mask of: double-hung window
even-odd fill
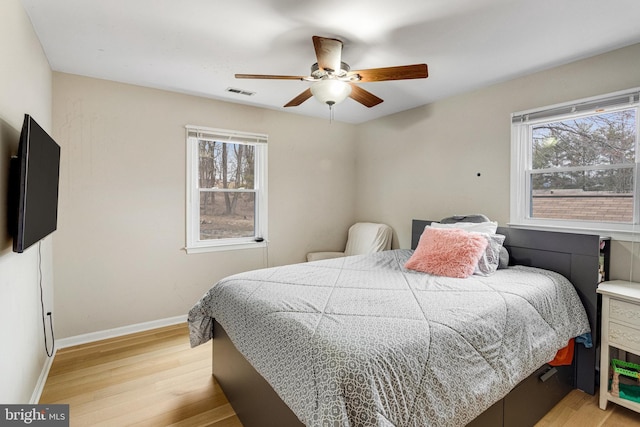
[[[598,97],[512,114],[511,220],[512,224],[536,227],[576,229],[605,233],[623,233],[636,231],[640,214],[639,203],[638,168],[639,102],[640,88]]]
[[[264,245],[267,237],[267,135],[191,126],[187,126],[187,252],[196,252],[212,250],[250,248]]]

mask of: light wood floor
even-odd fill
[[[211,343],[190,349],[186,325],[178,325],[89,344],[63,349],[57,352],[39,403],[61,403],[70,404],[71,427],[90,426],[189,426],[242,427],[220,388],[211,375]],[[640,426],[640,415],[611,403],[606,411],[599,410],[597,397],[574,390],[538,423],[536,427],[589,427]]]
[[[179,325],[88,344],[62,349],[57,352],[39,403],[62,403],[70,405],[70,425],[74,427],[87,426],[192,426],[243,427],[220,388],[211,375],[211,343],[190,349],[186,325]]]

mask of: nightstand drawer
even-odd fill
[[[619,324],[614,322],[609,322],[609,340],[611,344],[625,347],[633,351],[640,352],[640,330]]]
[[[640,327],[640,307],[636,304],[629,303],[627,302],[614,299],[610,299],[610,320],[618,320],[622,322]]]

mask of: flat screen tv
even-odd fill
[[[23,125],[20,137],[17,157],[12,158],[12,187],[15,208],[13,221],[13,251],[20,253],[50,234],[57,229],[58,188],[60,161],[60,147],[38,124],[30,115],[25,114]]]

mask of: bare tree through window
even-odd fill
[[[598,113],[582,117],[544,123],[532,126],[531,214],[531,218],[567,219],[629,223],[633,221],[637,117],[635,108]]]
[[[199,169],[198,173],[200,194],[200,240],[255,236],[255,146],[248,144],[232,143],[216,141],[200,140],[199,145]]]

